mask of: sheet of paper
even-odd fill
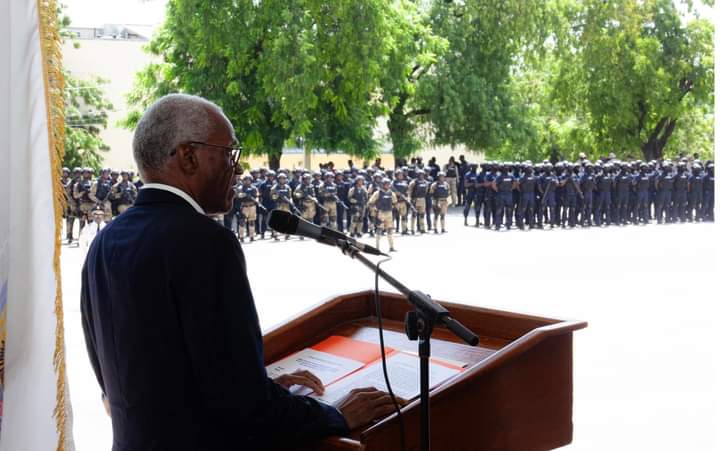
[[[326,386],[346,375],[347,375],[365,365],[361,362],[308,348],[291,355],[266,367],[268,377],[275,378],[284,374],[290,374],[298,370],[306,370],[311,372],[321,380]],[[297,386],[290,389],[294,394],[306,394],[310,392],[309,390],[304,390]]]
[[[410,400],[420,395],[419,372],[419,358],[413,355],[399,352],[387,358],[388,374],[392,388],[396,396],[406,400]],[[323,396],[312,395],[316,398],[330,404],[334,403],[349,393],[352,389],[366,387],[374,387],[380,390],[387,391],[382,369],[382,363],[378,361],[328,386]],[[454,375],[460,373],[463,369],[450,367],[430,362],[430,384],[431,389]]]

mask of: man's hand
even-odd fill
[[[374,420],[390,414],[394,408],[390,395],[373,387],[355,389],[343,398],[336,402],[335,406],[340,412],[344,416],[350,430],[367,425]],[[398,402],[405,403],[398,398]]]
[[[294,385],[301,385],[309,388],[319,395],[324,395],[324,386],[320,379],[309,371],[303,370],[298,370],[291,374],[284,374],[274,379],[274,382],[282,386],[287,389]]]

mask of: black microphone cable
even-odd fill
[[[381,357],[383,373],[387,389],[395,408],[395,412],[398,417],[400,429],[400,442],[401,444],[400,451],[405,451],[405,428],[404,419],[398,402],[391,386],[388,374],[385,349],[383,329],[382,312],[379,291],[379,277],[380,265],[392,259],[391,256],[379,261],[375,266],[375,286],[374,297],[378,327],[381,352]]]

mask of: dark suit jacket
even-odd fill
[[[142,189],[134,206],[110,223],[97,237],[90,248],[82,273],[81,305],[83,326],[90,359],[102,389],[110,401],[114,438],[113,451],[254,450],[333,435],[347,434],[347,426],[343,417],[336,409],[306,397],[294,396],[268,379],[264,368],[262,338],[242,250],[236,238],[231,232],[207,217],[196,212],[185,200],[169,192],[156,189]]]

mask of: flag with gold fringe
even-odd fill
[[[63,197],[59,183],[63,149],[63,86],[57,2],[53,0],[0,0],[0,164],[0,451],[41,450],[69,451],[73,448],[71,435],[65,371],[62,306],[60,286],[60,226]]]

